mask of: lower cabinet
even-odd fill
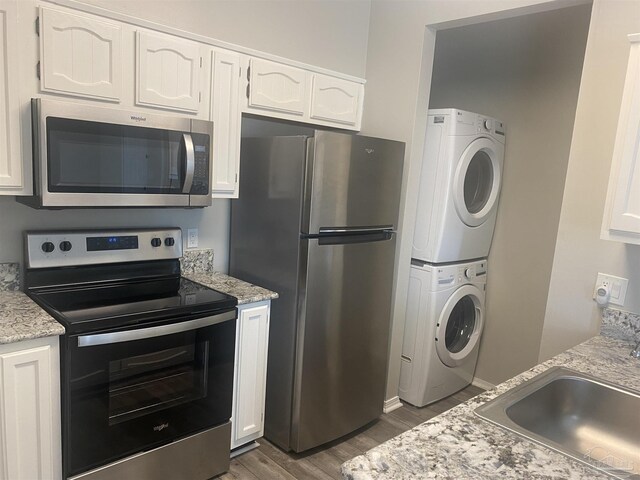
[[[238,306],[239,311],[237,325],[233,400],[231,449],[233,449],[248,443],[262,436],[264,429],[264,414],[267,362],[267,355],[270,311],[270,300]]]
[[[60,392],[59,353],[58,337],[49,337],[8,344],[0,346],[0,480],[28,479],[33,480],[59,480],[61,476]]]

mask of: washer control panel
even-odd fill
[[[468,283],[477,283],[485,281],[487,271],[486,260],[476,261],[458,264],[432,266],[435,274],[435,282],[438,288],[447,287]]]
[[[113,263],[167,259],[176,259],[182,257],[182,233],[180,228],[167,228],[163,229],[59,231],[31,231],[25,233],[25,264],[27,268],[44,268]]]

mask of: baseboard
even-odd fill
[[[235,457],[243,454],[254,449],[258,448],[260,445],[257,441],[253,441],[245,445],[238,447],[230,452],[230,458],[235,458]]]
[[[495,385],[488,382],[477,377],[473,377],[472,385],[482,389],[485,390],[490,390],[496,387],[495,386]]]
[[[397,409],[402,407],[403,405],[400,401],[400,397],[396,396],[390,399],[386,400],[385,399],[383,410],[384,413],[389,413]]]

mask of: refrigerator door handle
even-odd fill
[[[385,225],[387,226],[365,227],[347,227],[343,228],[327,227],[321,227],[319,230],[319,234],[358,234],[373,233],[377,233],[382,231],[395,233],[392,225]]]

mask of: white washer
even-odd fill
[[[482,260],[446,265],[431,265],[413,260],[411,269],[408,300],[402,354],[399,394],[400,398],[416,406],[424,406],[450,395],[470,384],[473,378],[477,360],[480,338],[483,330],[486,277],[486,260]]]
[[[453,262],[488,257],[494,230],[501,182],[505,139],[503,123],[495,119],[482,115],[455,109],[429,109],[415,230],[412,257],[431,263]]]

